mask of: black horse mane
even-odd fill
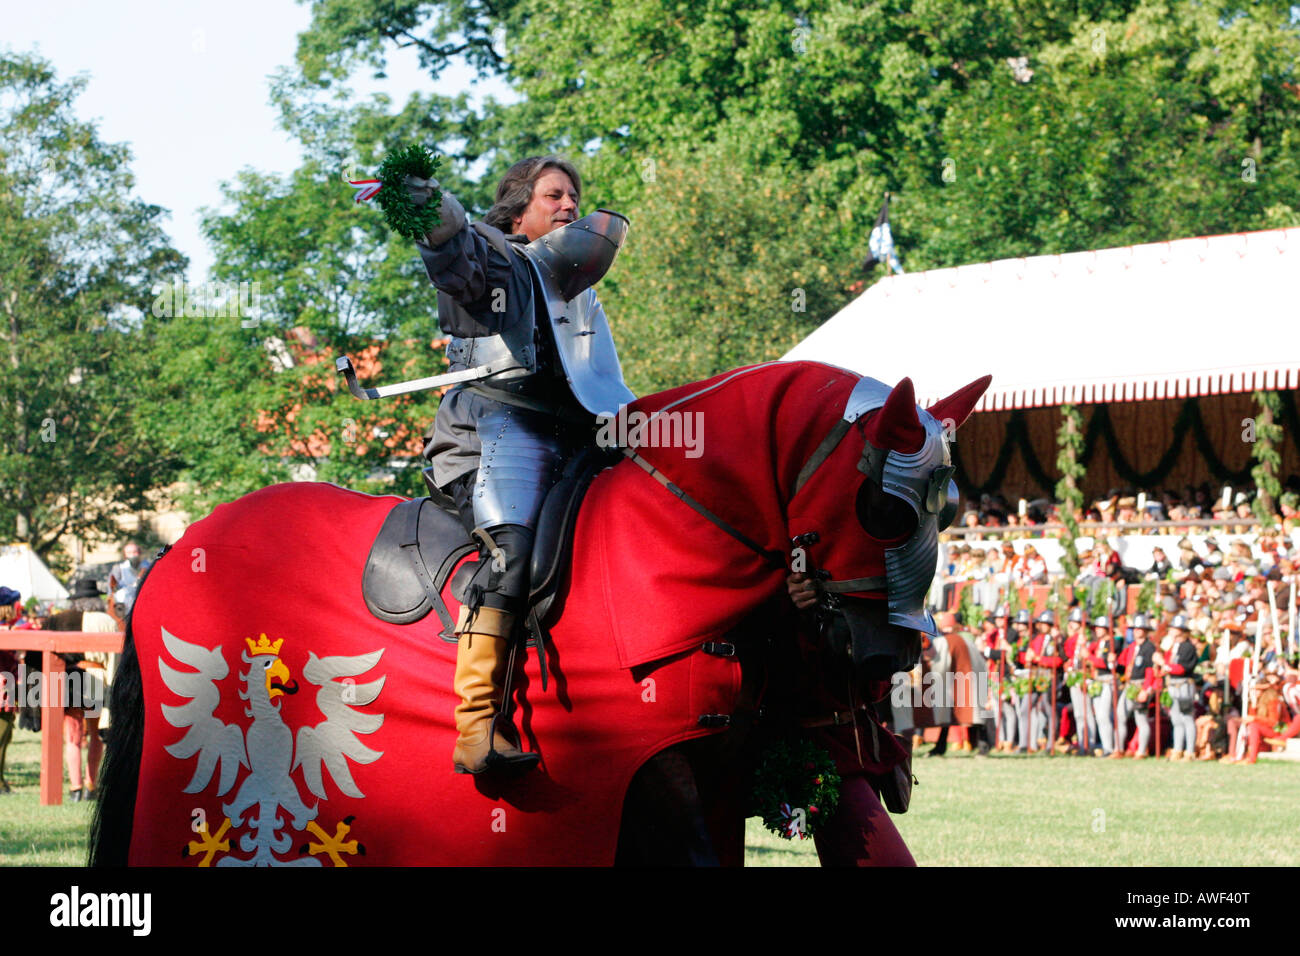
[[[109,701],[111,723],[98,785],[98,797],[89,833],[88,864],[94,867],[125,867],[128,862],[143,745],[145,714],[140,666],[133,637],[133,613],[153,568],[166,552],[164,551],[144,573],[133,606],[126,619],[124,649],[111,689]]]

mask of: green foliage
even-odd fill
[[[956,178],[942,190],[914,188],[910,226],[921,239],[911,251],[913,267],[969,262],[972,245],[983,260],[1105,247],[1177,237],[1263,228],[1295,222],[1300,169],[1295,160],[1300,105],[1286,84],[1294,84],[1300,38],[1286,3],[1257,4],[1223,19],[1218,8],[1189,2],[1131,4],[1108,15],[1083,16],[1071,26],[1070,37],[1024,46],[1035,73],[1030,83],[1016,83],[1004,74],[979,79],[945,111],[935,143],[952,162]],[[940,161],[932,150],[925,182],[934,183]]]
[[[178,464],[154,434],[139,424],[156,347],[139,319],[150,308],[152,286],[185,261],[168,243],[161,226],[164,210],[134,198],[129,149],[100,140],[96,127],[75,117],[74,101],[86,82],[83,77],[61,84],[50,65],[37,57],[0,53],[0,357],[6,368],[0,399],[0,540],[24,541],[59,570],[68,566],[57,541],[63,534],[106,539],[119,535],[117,518],[149,508],[148,492],[170,483]]]
[[[482,73],[508,81],[522,98],[509,104],[490,101],[476,114],[460,100],[434,98],[439,147],[461,162],[488,161],[477,192],[484,197],[507,161],[553,149],[580,156],[585,182],[584,206],[605,205],[630,214],[629,246],[602,288],[631,385],[643,392],[779,355],[863,286],[852,281],[880,195],[894,191],[894,233],[911,269],[1298,223],[1300,101],[1291,93],[1300,40],[1288,3],[1269,0],[1224,15],[1193,0],[1094,0],[1080,7],[1001,0],[968,8],[917,0],[868,14],[841,0],[757,4],[726,0],[518,0],[433,2],[374,0],[314,0],[312,26],[299,40],[299,64],[306,82],[329,86],[360,66],[381,71],[391,49],[410,46],[434,79],[460,53]],[[1018,83],[1006,60],[1024,56],[1033,77]],[[806,290],[806,312],[790,309],[796,288]]]
[[[1068,606],[1066,602],[1064,592],[1067,585],[1066,581],[1063,577],[1057,576],[1052,579],[1048,595],[1045,601],[1045,608],[1060,616],[1068,612]]]
[[[985,609],[974,601],[974,587],[967,586],[961,592],[956,616],[965,628],[978,630],[982,625],[985,618]]]
[[[1281,413],[1281,397],[1276,391],[1256,391],[1252,396],[1261,408],[1255,426],[1255,441],[1252,447],[1252,457],[1257,463],[1250,472],[1259,492],[1252,505],[1253,512],[1265,527],[1273,527],[1277,522],[1277,502],[1283,490],[1277,476],[1281,465],[1280,446],[1283,439],[1283,429],[1278,423]]]
[[[1109,616],[1113,605],[1115,590],[1115,586],[1113,581],[1106,579],[1089,592],[1087,608],[1087,617],[1091,620],[1103,613]]]
[[[586,208],[605,205],[630,215],[629,243],[601,289],[631,386],[642,393],[781,355],[864,287],[856,273],[882,192],[893,191],[894,233],[910,269],[1300,224],[1300,100],[1294,94],[1300,37],[1289,3],[1266,0],[1227,13],[1191,0],[1091,0],[1079,6],[1001,0],[975,7],[907,0],[884,11],[838,1],[612,0],[311,0],[312,25],[298,40],[298,76],[277,76],[272,99],[307,159],[283,178],[245,170],[225,190],[230,211],[208,215],[204,228],[217,253],[214,279],[261,284],[256,324],[151,315],[152,290],[180,270],[182,260],[163,240],[160,209],[131,200],[125,148],[104,145],[69,113],[76,84],[60,87],[39,61],[0,57],[4,144],[0,148],[0,308],[12,388],[0,397],[0,528],[24,526],[42,554],[66,531],[110,533],[115,515],[142,508],[146,491],[186,476],[195,510],[289,476],[309,474],[374,490],[418,491],[419,435],[438,404],[433,394],[361,405],[339,390],[330,364],[335,354],[366,354],[382,381],[439,371],[434,294],[412,249],[351,199],[338,174],[360,163],[373,168],[408,142],[426,144],[447,162],[437,177],[474,214],[487,210],[500,172],[522,156],[558,150],[580,161]],[[396,46],[412,48],[434,81],[457,55],[511,84],[520,99],[473,106],[465,90],[355,103],[344,83],[354,69],[381,71]],[[1277,472],[1265,440],[1254,451],[1266,495]],[[1023,56],[1034,75],[1018,83],[1006,60]],[[37,449],[34,437],[48,418],[61,436]],[[1068,439],[1061,449],[1062,498],[1070,492]]]
[[[1056,464],[1061,477],[1055,488],[1055,498],[1061,502],[1060,515],[1066,532],[1061,540],[1063,545],[1062,566],[1066,574],[1072,582],[1079,574],[1078,554],[1076,540],[1079,534],[1079,527],[1074,513],[1083,505],[1083,495],[1078,484],[1086,472],[1081,460],[1084,446],[1082,416],[1076,405],[1064,404],[1061,408],[1062,422],[1057,434],[1057,443],[1060,449]]]
[[[636,204],[627,210],[631,223],[627,243],[600,288],[629,384],[640,395],[708,377],[735,367],[779,358],[839,308],[852,275],[846,249],[836,249],[839,220],[816,213],[806,182],[778,168],[759,170],[738,161],[734,152],[717,146],[687,151],[655,164],[654,177]]]
[[[841,779],[831,758],[824,749],[804,738],[783,738],[772,743],[765,750],[752,780],[751,803],[769,831],[791,840],[797,832],[802,840],[814,835],[820,825],[833,814],[838,804]],[[795,824],[794,810],[804,810],[799,826]]]
[[[381,164],[378,174],[382,187],[374,199],[383,209],[385,222],[393,232],[412,241],[421,239],[440,223],[439,209],[441,201],[441,190],[436,190],[430,200],[419,206],[415,204],[405,185],[406,176],[412,176],[424,179],[436,179],[442,162],[422,145],[414,144],[402,148],[387,156]]]
[[[309,154],[302,166],[284,178],[247,170],[224,187],[225,211],[207,210],[202,225],[215,253],[214,279],[257,286],[260,292],[252,320],[224,319],[202,322],[180,317],[155,322],[168,347],[157,374],[151,427],[187,465],[181,503],[194,516],[272,482],[300,478],[325,480],[372,493],[423,494],[419,465],[423,433],[437,410],[438,394],[425,392],[362,403],[352,397],[332,368],[336,355],[351,355],[365,385],[435,374],[446,367],[436,320],[436,294],[411,243],[389,231],[375,211],[355,203],[344,178],[358,178],[356,166],[373,168],[379,156],[397,154],[403,141],[431,139],[426,115],[416,108],[389,117],[382,102],[345,109],[311,103],[304,89],[282,81],[275,90],[286,124]],[[454,163],[446,174],[452,182],[461,182]]]
[[[1136,613],[1151,615],[1155,614],[1160,606],[1158,595],[1157,582],[1153,580],[1143,580],[1136,602]]]

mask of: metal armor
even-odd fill
[[[509,389],[538,371],[535,319],[544,311],[561,370],[577,402],[593,416],[611,415],[636,398],[624,382],[608,321],[592,286],[608,271],[625,237],[628,223],[622,215],[606,210],[599,210],[523,246],[514,247],[528,261],[532,278],[530,300],[519,309],[530,321],[517,322],[499,335],[452,339],[446,350],[452,371],[446,378],[458,382],[492,379],[492,384]]]
[[[948,526],[955,517],[959,499],[946,435],[941,424],[923,408],[917,406],[918,416],[926,434],[925,441],[915,453],[909,454],[876,448],[868,442],[858,469],[879,483],[885,492],[905,501],[917,516],[917,527],[911,538],[899,547],[887,549],[885,554],[889,623],[935,635],[937,631],[933,618],[923,605],[925,595],[933,578],[937,560],[939,530]],[[851,423],[867,413],[883,406],[892,388],[875,379],[864,376],[854,388],[847,402],[843,418]]]

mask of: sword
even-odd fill
[[[341,356],[336,359],[336,370],[343,375],[352,395],[361,400],[371,400],[390,397],[484,378],[499,370],[490,365],[479,366],[458,372],[447,373],[374,388],[360,386],[356,374],[349,357]]]

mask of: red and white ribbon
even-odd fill
[[[382,187],[382,182],[378,179],[366,179],[356,181],[348,180],[348,182],[357,192],[354,198],[354,202],[359,203],[370,201],[379,192]]]

